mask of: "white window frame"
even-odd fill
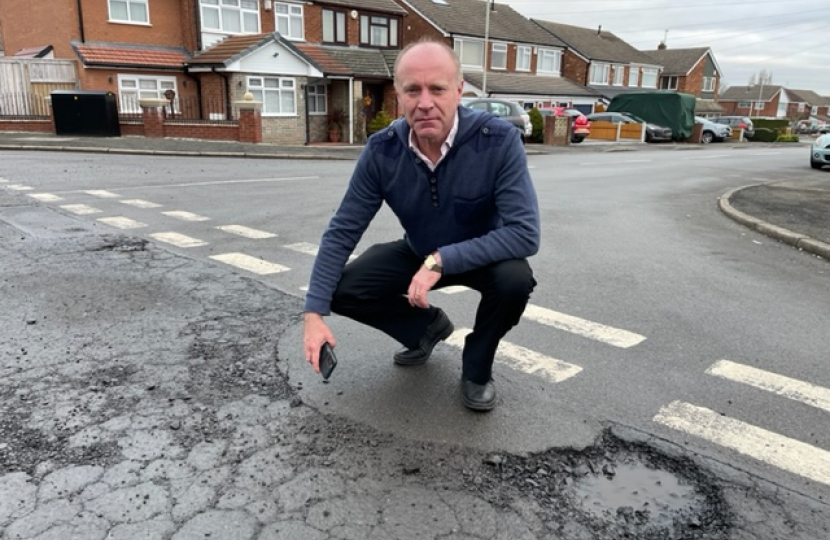
[[[609,85],[610,69],[610,64],[599,62],[591,62],[590,67],[589,84],[604,85]]]
[[[715,88],[715,77],[703,77],[702,92],[714,92]]]
[[[625,70],[624,65],[618,64],[614,64],[613,86],[624,86],[625,82]]]
[[[108,0],[108,12],[109,22],[127,23],[131,24],[150,25],[149,0]],[[113,15],[113,3],[126,4],[127,12],[128,14],[126,19],[116,19]],[[143,6],[144,8],[145,20],[138,20],[134,18],[133,9],[133,5]]]
[[[248,34],[255,34],[260,33],[261,24],[258,0],[200,0],[201,20],[202,31],[208,31],[224,33],[233,35]],[[239,31],[227,28],[225,22],[225,15],[229,16],[232,14],[238,14]],[[217,21],[216,27],[206,25],[207,20],[206,13],[214,13]],[[246,20],[250,20],[253,15],[256,20],[256,29],[246,29]]]
[[[738,108],[744,108],[748,109],[753,106],[751,101],[739,101],[738,104]]]
[[[472,70],[483,71],[484,61],[484,42],[479,40],[472,40],[454,39],[454,49],[457,53],[461,61],[462,69],[468,69]],[[466,56],[465,45],[472,47],[474,45],[479,48],[479,57],[476,64],[464,63],[470,60],[470,58]],[[472,54],[476,53],[473,49]],[[474,57],[473,60],[477,60]]]
[[[561,66],[562,50],[543,48],[539,47],[537,55],[537,74],[554,75],[561,75]],[[554,65],[550,68],[548,66],[548,61]]]
[[[642,74],[642,88],[657,88],[659,72],[658,68],[643,67]]]
[[[327,114],[327,85],[323,84],[313,84],[307,85],[307,108],[310,116],[318,116]]]
[[[640,66],[630,65],[629,67],[628,82],[627,87],[638,87],[639,85]]]
[[[517,46],[516,55],[516,71],[531,71],[532,49],[530,46],[525,46],[521,45]]]
[[[660,84],[660,89],[667,90],[677,90],[679,81],[679,76],[665,76],[665,75],[661,77]],[[663,84],[664,80],[666,83],[665,85]]]
[[[819,106],[811,106],[811,115],[818,115],[818,112]]]
[[[262,115],[274,117],[293,117],[297,116],[297,88],[296,79],[292,77],[252,76],[248,76],[246,80],[247,91],[251,93],[256,101],[262,102]],[[283,101],[282,99],[285,94],[291,97],[291,110],[283,110]],[[270,95],[276,95],[276,99],[277,110],[272,109],[271,101],[266,98]],[[265,82],[274,84],[274,86],[267,86]]]
[[[283,2],[275,2],[273,8],[275,19],[275,29],[284,37],[289,40],[304,41],[304,30],[303,5]],[[299,35],[293,31],[294,26],[299,22]],[[287,32],[280,31],[280,22],[287,28]]]
[[[493,42],[490,57],[490,68],[496,70],[507,70],[507,56],[508,48],[506,43],[497,43]]]
[[[164,93],[171,88],[176,94],[174,101],[174,106],[178,111],[178,100],[177,79],[172,76],[160,76],[125,74],[117,74],[119,105],[119,112],[124,113],[141,113],[139,102],[143,99],[166,99]]]

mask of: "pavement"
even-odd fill
[[[790,493],[787,502],[810,509],[808,520],[788,519],[772,487],[715,465],[729,482],[716,486],[710,475],[692,467],[682,450],[640,434],[610,430],[590,448],[521,456],[405,440],[309,407],[297,396],[297,382],[280,353],[280,338],[299,324],[302,300],[205,261],[187,259],[133,236],[109,235],[7,188],[0,180],[0,483],[0,539],[157,540],[345,540],[506,539],[608,540],[620,538],[709,539],[826,538],[830,509]],[[742,188],[722,195],[719,204],[724,213],[747,226],[830,260],[830,171],[805,171],[804,178]],[[5,150],[32,150],[272,158],[355,159],[361,146],[288,147],[171,139],[62,137],[4,132],[0,136],[0,176]],[[645,495],[642,504],[662,511],[634,514],[612,504],[585,479],[611,480],[598,472],[634,459],[682,476],[683,482],[663,481],[664,486],[696,485],[689,507],[663,509],[659,498],[685,500],[686,492]],[[588,145],[558,149],[529,145],[527,153],[619,151],[619,146]],[[735,519],[734,513],[766,519]]]

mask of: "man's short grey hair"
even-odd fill
[[[404,47],[399,53],[394,64],[394,71],[395,83],[397,87],[398,68],[401,58],[414,47],[424,44],[434,44],[444,49],[449,55],[453,61],[456,73],[455,80],[456,84],[462,82],[463,76],[460,60],[455,50],[444,42],[428,37],[423,37],[417,41],[411,42]]]

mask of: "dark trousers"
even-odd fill
[[[346,266],[333,298],[332,311],[382,331],[408,348],[415,348],[429,325],[438,314],[438,308],[431,306],[427,309],[410,306],[405,294],[414,275],[423,263],[423,259],[414,253],[404,239],[393,242],[374,245]],[[476,315],[473,330],[466,338],[462,356],[462,375],[471,381],[482,384],[490,380],[495,353],[500,341],[509,330],[518,323],[536,283],[527,259],[503,261],[461,274],[443,276],[432,290],[454,285],[462,285],[481,292],[481,298]]]

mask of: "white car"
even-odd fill
[[[830,165],[830,133],[825,132],[813,141],[811,145],[810,156],[810,164],[813,169],[819,169],[826,165]]]
[[[732,130],[730,126],[713,122],[703,117],[695,116],[695,124],[702,125],[701,142],[707,144],[714,141],[719,142],[731,137],[732,133]]]

